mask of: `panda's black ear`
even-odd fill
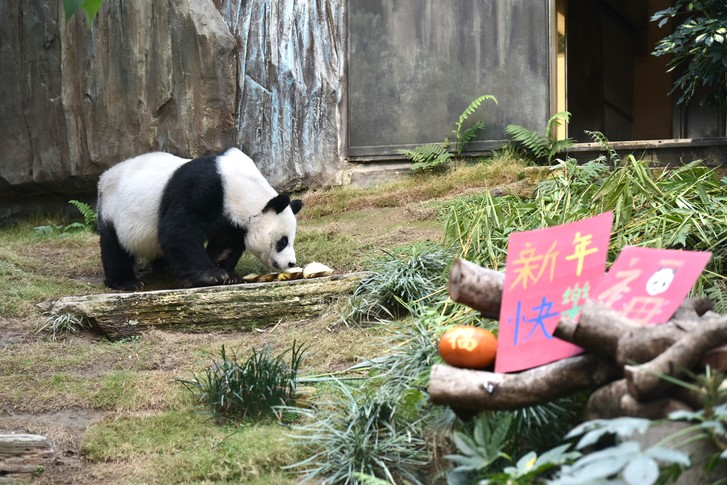
[[[274,210],[278,214],[282,212],[290,203],[290,196],[286,194],[279,194],[268,201],[262,212],[265,212],[269,210]]]
[[[293,214],[297,214],[302,208],[303,206],[303,201],[299,199],[295,199],[290,202],[290,204]]]

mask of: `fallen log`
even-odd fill
[[[630,366],[625,366],[624,371],[630,394],[638,400],[643,402],[664,394],[673,384],[659,377],[665,375],[681,378],[698,364],[709,350],[724,345],[727,341],[727,316],[716,319],[708,319],[700,323],[698,327],[686,334],[665,351],[649,362],[640,365]]]
[[[448,283],[448,292],[453,301],[464,304],[480,312],[486,317],[495,319],[499,318],[504,281],[504,273],[484,268],[463,259],[458,258],[453,262]]]
[[[269,283],[255,283],[197,288],[126,293],[109,293],[69,297],[65,297],[53,302],[50,308],[51,315],[60,316],[68,314],[86,319],[97,326],[109,339],[116,340],[137,335],[150,327],[193,332],[202,332],[217,330],[247,330],[275,323],[283,319],[300,319],[322,314],[328,309],[331,302],[343,295],[351,294],[367,273],[351,273],[318,278]]]
[[[618,379],[596,390],[589,398],[584,413],[584,420],[601,419],[610,419],[621,416],[640,417],[648,419],[662,419],[667,417],[671,412],[679,410],[693,410],[690,406],[674,398],[662,398],[643,403],[636,400],[628,393],[628,386],[625,379]]]
[[[0,434],[0,482],[6,479],[11,483],[15,480],[28,479],[31,474],[37,471],[39,467],[52,463],[55,458],[55,451],[50,441],[45,436],[17,433],[19,434]]]
[[[515,374],[505,374],[457,368],[446,365],[434,365],[430,375],[429,392],[432,402],[462,409],[485,410],[511,410],[539,404],[566,396],[582,390],[601,386],[621,376],[621,369],[608,359],[603,359],[593,355],[578,355]]]

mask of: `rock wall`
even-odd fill
[[[16,214],[67,200],[75,195],[92,196],[99,173],[119,161],[147,151],[161,150],[192,157],[236,145],[248,151],[274,186],[281,188],[332,183],[341,164],[339,133],[340,82],[343,68],[343,0],[274,1],[268,0],[161,0],[147,3],[106,0],[92,26],[79,14],[66,23],[59,0],[5,0],[0,3],[0,223]]]

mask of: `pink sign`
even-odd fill
[[[650,325],[667,322],[686,296],[706,265],[711,256],[711,252],[696,252],[627,246],[623,248],[607,275],[593,294],[594,299],[621,313],[633,321],[645,325]]]
[[[572,344],[553,337],[553,333],[562,315],[576,317],[590,292],[603,280],[613,217],[611,211],[582,221],[544,229],[510,234],[509,238],[503,294],[498,335],[498,347],[495,366],[495,372],[511,372],[538,366],[581,353],[582,349]]]

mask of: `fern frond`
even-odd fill
[[[464,131],[457,140],[455,152],[460,155],[462,150],[468,143],[474,139],[478,131],[482,130],[485,126],[482,121],[477,121],[474,125]]]
[[[546,133],[549,137],[553,137],[554,128],[569,123],[571,115],[571,113],[567,111],[563,111],[555,114],[548,120],[546,127]]]
[[[603,133],[599,131],[595,131],[583,130],[594,142],[600,144],[601,150],[606,152],[608,161],[616,165],[617,165],[621,162],[621,158],[611,144],[611,143]]]
[[[572,138],[567,138],[562,140],[555,140],[552,144],[549,150],[548,155],[548,160],[550,161],[556,155],[563,152],[568,150],[572,147],[575,142]]]
[[[547,157],[550,144],[548,138],[534,131],[519,125],[512,124],[505,127],[505,132],[512,137],[514,141],[518,143],[529,153],[536,159]]]
[[[473,139],[477,131],[484,128],[484,123],[479,121],[472,127],[462,133],[462,126],[473,113],[486,101],[493,101],[497,106],[498,102],[497,99],[491,95],[482,95],[475,99],[470,104],[462,113],[457,121],[455,130],[453,130],[456,143],[455,152],[459,154],[467,143]]]
[[[450,142],[446,138],[444,142],[421,145],[409,150],[401,149],[399,152],[414,163],[411,167],[411,171],[425,171],[440,168],[451,160],[452,155],[448,150]]]
[[[97,224],[97,216],[96,212],[92,209],[90,205],[76,200],[70,200],[69,203],[78,209],[84,219],[84,226],[88,229],[92,230],[96,230]]]

